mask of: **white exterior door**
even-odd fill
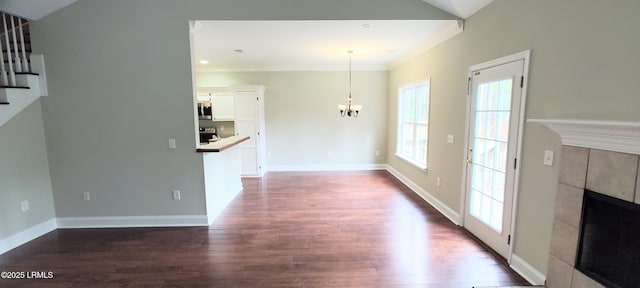
[[[470,99],[468,131],[468,148],[467,155],[464,227],[504,257],[508,258],[510,245],[513,197],[514,197],[518,140],[524,66],[524,59],[513,62],[472,71],[470,81]]]

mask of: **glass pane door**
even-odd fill
[[[477,99],[475,107],[475,124],[473,136],[471,178],[471,186],[469,206],[471,215],[490,227],[498,233],[502,233],[502,225],[506,179],[506,173],[509,133],[510,128],[509,124],[511,111],[512,79],[506,79],[477,85]]]
[[[465,191],[464,227],[505,258],[509,258],[513,205],[517,170],[514,165],[516,158],[521,117],[522,91],[524,59],[497,65],[492,65],[474,70],[470,79],[470,105],[468,111],[468,143]]]

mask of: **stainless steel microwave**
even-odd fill
[[[209,101],[199,101],[197,105],[198,115],[198,119],[203,120],[211,120],[213,119],[212,110],[212,103]]]

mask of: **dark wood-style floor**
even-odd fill
[[[244,179],[244,190],[211,227],[98,229],[57,230],[0,256],[0,271],[30,271],[53,272],[54,279],[0,280],[0,287],[425,287],[454,288],[458,287],[527,285],[526,281],[509,269],[504,261],[487,250],[463,230],[456,226],[386,172],[382,171],[361,172],[271,172],[261,179]]]

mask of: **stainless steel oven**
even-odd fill
[[[206,144],[213,141],[217,141],[219,139],[217,133],[215,132],[217,132],[215,127],[200,127],[199,130],[199,142],[202,144]]]

